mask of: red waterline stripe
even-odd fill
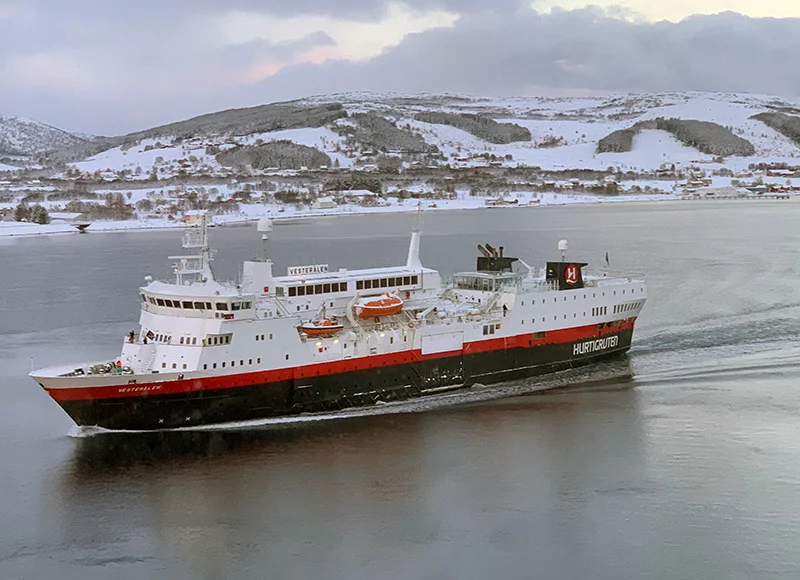
[[[195,377],[189,379],[107,386],[50,388],[45,390],[54,400],[63,401],[122,398],[209,391],[265,384],[379,368],[438,359],[518,348],[530,348],[553,344],[559,344],[599,338],[634,328],[635,317],[613,326],[607,326],[599,330],[597,324],[547,332],[545,338],[533,338],[535,333],[489,339],[464,344],[462,350],[423,355],[421,350],[413,350],[318,363],[297,367],[227,375]]]

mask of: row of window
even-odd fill
[[[334,282],[314,285],[288,287],[288,295],[289,297],[331,293],[336,292],[343,292],[347,291],[347,282]],[[276,287],[276,296],[284,296],[284,287]]]
[[[498,322],[498,324],[494,324],[484,325],[483,328],[483,335],[491,335],[495,334],[496,330],[500,330],[501,326]]]
[[[202,346],[209,346],[226,345],[231,343],[232,334],[225,334],[223,335],[209,335],[204,339],[202,341]],[[180,339],[179,344],[184,345],[197,345],[197,337],[182,337]],[[171,336],[157,334],[154,339],[156,342],[171,343]],[[265,334],[255,335],[256,341],[263,341],[267,339]],[[269,341],[273,339],[273,335],[271,332],[268,336]]]
[[[642,306],[644,302],[642,301],[638,301],[630,303],[623,304],[619,304],[614,307],[614,314],[618,313],[633,310]]]
[[[226,368],[227,364],[227,361],[222,361],[224,362],[219,363],[221,368]],[[215,362],[210,365],[212,369],[217,369],[219,364]],[[239,359],[239,366],[246,366],[244,359]],[[254,359],[248,359],[247,366],[254,365]],[[203,363],[203,370],[208,370],[209,366],[209,363]],[[255,361],[256,366],[261,364],[261,358],[257,358]],[[230,367],[236,367],[236,361],[232,360],[230,363]],[[289,356],[287,353],[285,356],[285,360],[289,361]],[[176,367],[174,362],[172,368],[175,369]],[[183,368],[186,369],[186,365],[184,363]]]
[[[184,301],[165,299],[160,298],[148,297],[143,294],[142,300],[156,306],[184,309],[203,310],[213,310],[212,303],[207,301]],[[216,310],[223,311],[234,310],[234,311],[250,309],[252,304],[248,301],[241,302],[238,301],[234,302],[215,302]]]
[[[589,294],[583,293],[583,299],[587,299]],[[552,302],[557,303],[558,301],[558,297],[554,297]],[[577,294],[573,294],[573,300],[577,300],[578,298]],[[596,292],[592,293],[592,298],[596,298],[597,294]],[[568,297],[563,295],[563,301],[567,301]],[[635,288],[631,289],[631,293],[637,292]],[[644,292],[644,288],[639,288],[639,292]],[[605,297],[606,293],[602,291],[601,296]],[[532,302],[532,306],[536,304],[535,298]],[[542,304],[546,303],[546,299],[542,299]],[[525,301],[521,301],[521,306],[525,305]],[[622,294],[626,294],[626,291],[622,289]],[[617,291],[613,291],[613,295],[617,295]]]
[[[418,284],[418,278],[417,274],[412,276],[395,277],[367,280],[358,280],[356,283],[356,290],[371,289],[384,288],[401,286],[416,285]]]
[[[170,365],[172,369],[177,369],[179,364],[174,362]],[[237,361],[233,360],[229,362],[231,367],[235,367]],[[245,362],[243,358],[239,362],[239,366],[245,366]],[[167,363],[163,361],[162,365],[162,369],[167,369]],[[187,364],[183,363],[181,367],[183,371],[187,369]],[[261,358],[257,358],[255,364],[261,364]],[[253,359],[248,359],[248,365],[253,365]],[[221,363],[221,367],[225,368],[227,364],[227,361]],[[203,365],[203,370],[208,370],[208,365],[207,363]],[[212,363],[212,368],[216,369],[218,363]]]
[[[230,361],[230,367],[236,367],[236,360]],[[239,366],[245,366],[245,362],[243,359],[239,361]],[[212,369],[216,369],[218,363],[212,363],[211,365]],[[226,368],[226,360],[221,363],[221,368]],[[204,363],[203,368],[204,370],[208,370],[209,365]],[[261,358],[256,358],[256,364],[261,364]],[[247,365],[253,365],[253,359],[249,359]]]
[[[607,307],[599,307],[592,310],[592,316],[601,316],[607,314]],[[563,319],[566,320],[568,319],[568,315],[563,313]],[[546,322],[546,317],[542,317],[541,322],[544,323]],[[536,319],[531,319],[531,324],[536,324]],[[554,322],[555,321],[559,320],[557,315],[553,317]],[[583,311],[582,316],[586,318],[587,313]],[[577,313],[573,313],[573,318],[577,319]],[[527,322],[525,320],[521,320],[521,324],[523,325]],[[484,334],[488,334],[485,331]]]
[[[202,346],[213,345],[230,344],[231,334],[225,335],[210,335],[202,341]],[[181,336],[179,340],[179,345],[197,345],[198,341],[198,337],[187,337]],[[172,337],[168,335],[156,334],[154,340],[162,343],[171,344]]]

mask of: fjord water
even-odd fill
[[[447,274],[473,267],[477,242],[488,242],[535,265],[555,256],[558,239],[568,238],[571,257],[601,268],[608,251],[612,272],[646,273],[651,297],[636,328],[633,348],[626,359],[547,378],[473,389],[463,394],[321,420],[281,421],[219,429],[161,433],[70,436],[71,420],[26,376],[31,366],[113,357],[139,315],[137,289],[146,275],[169,276],[168,255],[179,253],[179,231],[76,235],[0,241],[0,578],[452,578],[665,579],[798,578],[800,564],[800,202],[722,201],[425,213],[422,262]],[[288,265],[327,262],[334,268],[390,265],[404,261],[412,215],[319,218],[276,226],[271,253],[279,273]],[[212,229],[218,278],[233,278],[241,260],[257,255],[261,245],[253,226]],[[542,386],[564,387],[546,394],[530,394]]]

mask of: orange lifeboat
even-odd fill
[[[317,321],[310,321],[303,323],[300,327],[301,332],[302,332],[308,336],[329,336],[337,333],[343,329],[343,325],[334,322],[328,318]]]
[[[385,292],[382,296],[363,298],[356,305],[356,312],[359,318],[365,319],[369,318],[394,315],[400,312],[404,306],[404,302],[399,296]]]

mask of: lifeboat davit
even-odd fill
[[[326,318],[318,321],[310,321],[303,323],[300,327],[301,331],[308,336],[329,336],[337,333],[343,329],[343,324],[334,323],[331,319]]]
[[[356,303],[356,310],[358,317],[363,319],[393,315],[398,313],[402,310],[404,303],[400,297],[394,294],[386,293],[380,296],[363,298]]]

